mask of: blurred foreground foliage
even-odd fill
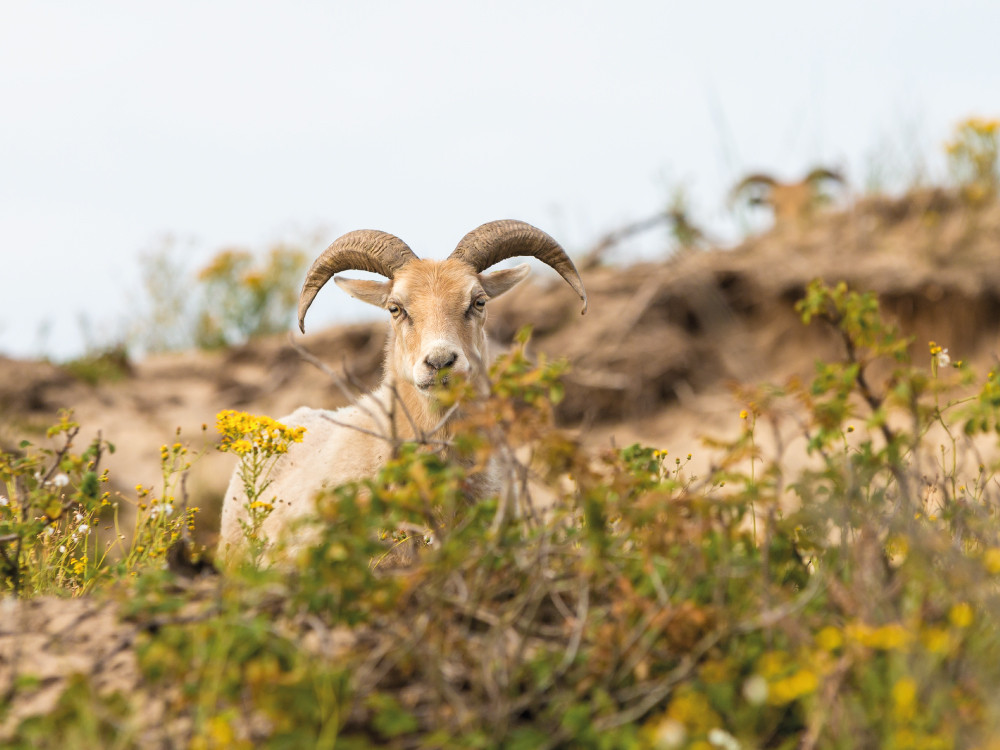
[[[1000,578],[1000,529],[996,457],[1000,388],[995,370],[983,380],[932,343],[927,366],[911,362],[911,344],[880,316],[875,296],[816,283],[797,306],[806,324],[833,326],[845,344],[842,360],[818,363],[813,381],[745,390],[738,437],[712,444],[710,469],[698,477],[689,470],[690,457],[638,445],[592,454],[551,425],[552,400],[560,397],[557,366],[531,363],[520,349],[497,363],[489,395],[472,401],[450,441],[464,459],[445,462],[435,444],[402,445],[378,476],[319,496],[312,543],[289,564],[263,568],[251,561],[197,587],[154,565],[137,565],[126,578],[124,617],[145,626],[136,644],[143,696],[98,696],[74,680],[51,715],[22,722],[9,740],[13,747],[114,746],[412,748],[916,748],[993,747],[1000,736]],[[488,460],[500,461],[510,480],[501,497],[469,505],[462,491]],[[806,418],[796,427],[808,456],[792,469],[783,433],[791,401]],[[157,698],[170,706],[160,722],[144,720],[146,703]],[[463,398],[474,385],[455,384],[440,396],[446,403]]]

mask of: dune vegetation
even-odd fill
[[[372,748],[991,748],[1000,740],[1000,396],[999,367],[966,359],[950,340],[914,340],[875,292],[816,279],[788,303],[801,335],[830,341],[834,354],[816,362],[810,375],[731,384],[728,435],[677,447],[594,445],[565,424],[565,402],[574,398],[573,364],[526,353],[531,333],[524,328],[492,368],[489,383],[450,381],[436,393],[444,409],[461,402],[464,416],[448,443],[464,460],[445,462],[440,441],[394,443],[391,460],[377,476],[320,494],[315,516],[293,532],[313,540],[301,553],[281,558],[282,540],[261,539],[259,528],[276,501],[267,492],[272,461],[303,435],[267,417],[224,408],[201,435],[178,434],[160,449],[161,479],[131,492],[113,491],[105,465],[116,446],[64,412],[46,434],[0,453],[0,739],[12,748]],[[190,500],[186,479],[206,454],[205,444],[232,455],[248,492],[248,559],[219,570],[198,529],[206,520]],[[960,127],[950,148],[956,186],[944,191],[968,227],[997,208],[997,125],[976,119]],[[490,457],[501,462],[507,482],[502,496],[471,505],[462,488]],[[928,225],[937,209],[925,203],[918,222]]]

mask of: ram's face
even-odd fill
[[[391,355],[393,368],[397,375],[424,391],[452,374],[479,373],[487,360],[487,345],[484,331],[488,301],[506,291],[528,274],[528,266],[524,265],[487,274],[477,274],[469,264],[449,258],[443,261],[414,260],[398,271],[390,282],[370,282],[336,278],[336,283],[354,296],[385,308],[391,316],[395,339]]]
[[[418,260],[409,264],[397,274],[391,285],[385,305],[391,316],[395,335],[396,372],[409,380],[420,389],[425,390],[449,374],[466,374],[481,367],[487,355],[484,329],[488,296],[477,274],[467,265],[462,262]]]

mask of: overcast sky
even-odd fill
[[[541,0],[493,2],[268,2],[185,0],[159,4],[128,2],[0,2],[0,353],[68,357],[122,335],[141,300],[138,256],[176,235],[192,268],[226,245],[264,248],[270,241],[322,227],[330,239],[353,228],[379,228],[401,236],[420,255],[444,257],[466,231],[489,219],[520,218],[544,228],[577,253],[605,231],[658,210],[679,185],[690,193],[695,217],[723,237],[735,231],[725,209],[725,191],[748,169],[764,169],[793,179],[818,162],[844,167],[858,190],[879,169],[898,180],[921,154],[940,172],[939,147],[957,121],[969,115],[1000,115],[1000,3],[990,2],[607,2]],[[363,305],[331,289],[313,306],[313,326],[366,314]]]

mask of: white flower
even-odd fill
[[[8,498],[4,496],[0,496],[0,506],[8,506],[9,504],[9,500]]]
[[[723,750],[740,750],[740,744],[733,735],[720,728],[714,728],[709,731],[707,738],[709,743],[717,747],[725,748]]]
[[[79,522],[84,519],[84,517],[82,513],[78,511],[74,512],[74,521]]]
[[[948,353],[948,349],[944,347],[937,355],[938,366],[942,368],[949,366],[951,361]]]
[[[66,548],[65,545],[60,545],[59,550],[60,553],[64,553],[66,552]]]
[[[662,721],[656,726],[653,737],[654,747],[658,750],[670,750],[681,747],[684,743],[686,738],[686,731],[684,725],[680,722],[671,718],[667,718]]]
[[[65,473],[61,473],[54,476],[51,481],[54,486],[59,487],[64,487],[69,484],[69,477]]]
[[[51,525],[50,525],[45,528],[44,533],[45,535],[49,537],[53,536],[55,531],[55,527]]]
[[[174,509],[172,503],[166,503],[162,505],[152,505],[150,508],[150,513],[151,517],[155,517],[161,513],[168,516],[172,514]]]
[[[742,693],[745,699],[752,705],[762,705],[766,700],[769,692],[767,680],[762,676],[758,674],[754,674],[745,681],[742,687]]]
[[[86,535],[89,534],[90,529],[89,525],[85,524],[81,524],[78,530],[80,534]]]

